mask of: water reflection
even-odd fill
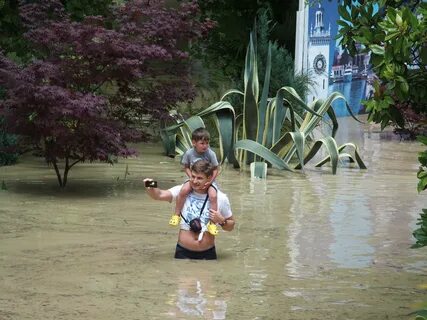
[[[365,91],[367,91],[367,80],[354,80],[350,82],[340,82],[332,83],[329,87],[329,92],[333,92],[337,91],[342,93],[346,98],[352,112],[355,115],[359,114],[362,110],[361,100],[364,100],[370,93]],[[333,103],[334,110],[337,116],[339,117],[350,116],[346,106],[344,101],[340,99]]]
[[[179,319],[203,319],[222,320],[227,318],[227,309],[229,297],[227,293],[221,292],[221,288],[214,279],[218,279],[215,269],[218,268],[215,262],[197,261],[174,261],[172,264],[174,269],[178,270],[175,277],[170,279],[174,282],[170,287],[170,291],[168,294],[168,305],[170,305],[170,310],[165,314],[168,318]]]
[[[181,278],[178,289],[176,306],[178,310],[178,315],[197,316],[204,319],[212,319],[219,320],[226,319],[227,304],[225,300],[218,298],[214,295],[207,296],[206,292],[204,290],[202,281],[194,279],[186,279],[184,282]]]
[[[389,143],[381,139],[381,133],[367,135],[350,125],[349,119],[340,119],[342,134],[346,138],[362,147],[362,154],[368,166],[368,171],[353,169],[341,168],[335,177],[323,174],[328,168],[312,171],[300,179],[292,181],[292,198],[289,213],[291,219],[287,244],[289,249],[290,261],[287,266],[290,273],[295,277],[300,277],[306,274],[315,274],[319,268],[335,265],[341,268],[370,268],[373,264],[392,265],[393,249],[389,241],[392,237],[394,245],[409,247],[411,240],[411,230],[408,226],[413,225],[417,212],[415,203],[422,207],[421,198],[416,194],[414,177],[406,174],[410,172],[414,175],[416,171],[416,154],[420,146],[414,143],[402,143],[398,139]],[[298,184],[304,184],[306,188],[298,188]],[[408,151],[402,154],[402,148]]]
[[[339,201],[332,205],[330,217],[329,216],[334,241],[330,245],[330,257],[333,262],[342,267],[348,267],[355,268],[367,267],[372,264],[374,249],[368,242],[373,232],[371,212],[366,205],[368,199],[353,197],[348,195],[343,197]]]

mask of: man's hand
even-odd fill
[[[209,211],[209,219],[216,224],[220,224],[220,225],[224,223],[225,222],[225,218],[221,215],[219,211],[211,209]]]
[[[232,216],[227,219],[226,219],[221,215],[219,211],[211,209],[209,211],[209,218],[213,223],[221,225],[221,228],[226,231],[232,231],[234,228],[235,223],[234,218],[233,216]]]
[[[168,190],[162,190],[157,187],[152,187],[146,186],[146,191],[148,195],[152,198],[156,200],[166,201],[171,202],[173,199],[171,192]],[[143,179],[144,183],[144,187],[147,181],[153,181],[153,179],[149,178],[144,178],[146,179]]]
[[[152,189],[152,187],[148,186],[147,187],[147,182],[155,181],[153,179],[149,178],[145,178],[144,180],[143,178],[144,184],[144,185],[146,188],[147,189]]]

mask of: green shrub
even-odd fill
[[[0,166],[9,165],[15,164],[18,158],[18,154],[15,149],[16,145],[16,140],[17,142],[16,136],[8,134],[4,132],[0,129]],[[0,121],[0,126],[1,124],[1,119]]]

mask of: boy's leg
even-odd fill
[[[175,226],[179,224],[180,220],[180,215],[186,199],[188,195],[191,191],[191,187],[189,182],[188,181],[183,184],[183,185],[177,197],[176,202],[175,211],[171,218],[169,222],[169,224]]]
[[[218,209],[217,202],[218,204],[217,197],[217,191],[214,187],[210,186],[208,189],[208,193],[210,205],[210,208],[216,211]]]
[[[215,188],[211,186],[208,190],[209,200],[210,204],[210,208],[216,211],[218,210],[217,192],[216,188]],[[211,221],[208,222],[207,228],[208,232],[213,235],[217,235],[218,233],[218,228],[216,224],[215,224]]]

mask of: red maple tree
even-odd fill
[[[160,119],[166,116],[169,110],[179,102],[191,100],[195,95],[190,77],[190,58],[187,50],[189,42],[202,38],[214,24],[210,21],[198,21],[198,6],[193,2],[182,2],[178,8],[169,8],[161,1],[144,1],[132,0],[113,8],[107,17],[91,16],[80,22],[72,21],[59,0],[42,0],[35,3],[26,4],[20,7],[20,16],[28,31],[25,35],[31,44],[36,59],[27,65],[18,66],[0,54],[0,85],[6,88],[6,97],[0,103],[0,113],[4,118],[4,131],[18,135],[21,149],[36,148],[41,151],[48,163],[53,165],[61,188],[66,185],[69,171],[78,162],[97,160],[111,162],[111,156],[129,156],[135,154],[135,150],[127,147],[127,143],[141,141],[148,137],[143,129],[136,129],[135,122],[142,117],[153,119]],[[59,168],[63,162],[63,171]]]

